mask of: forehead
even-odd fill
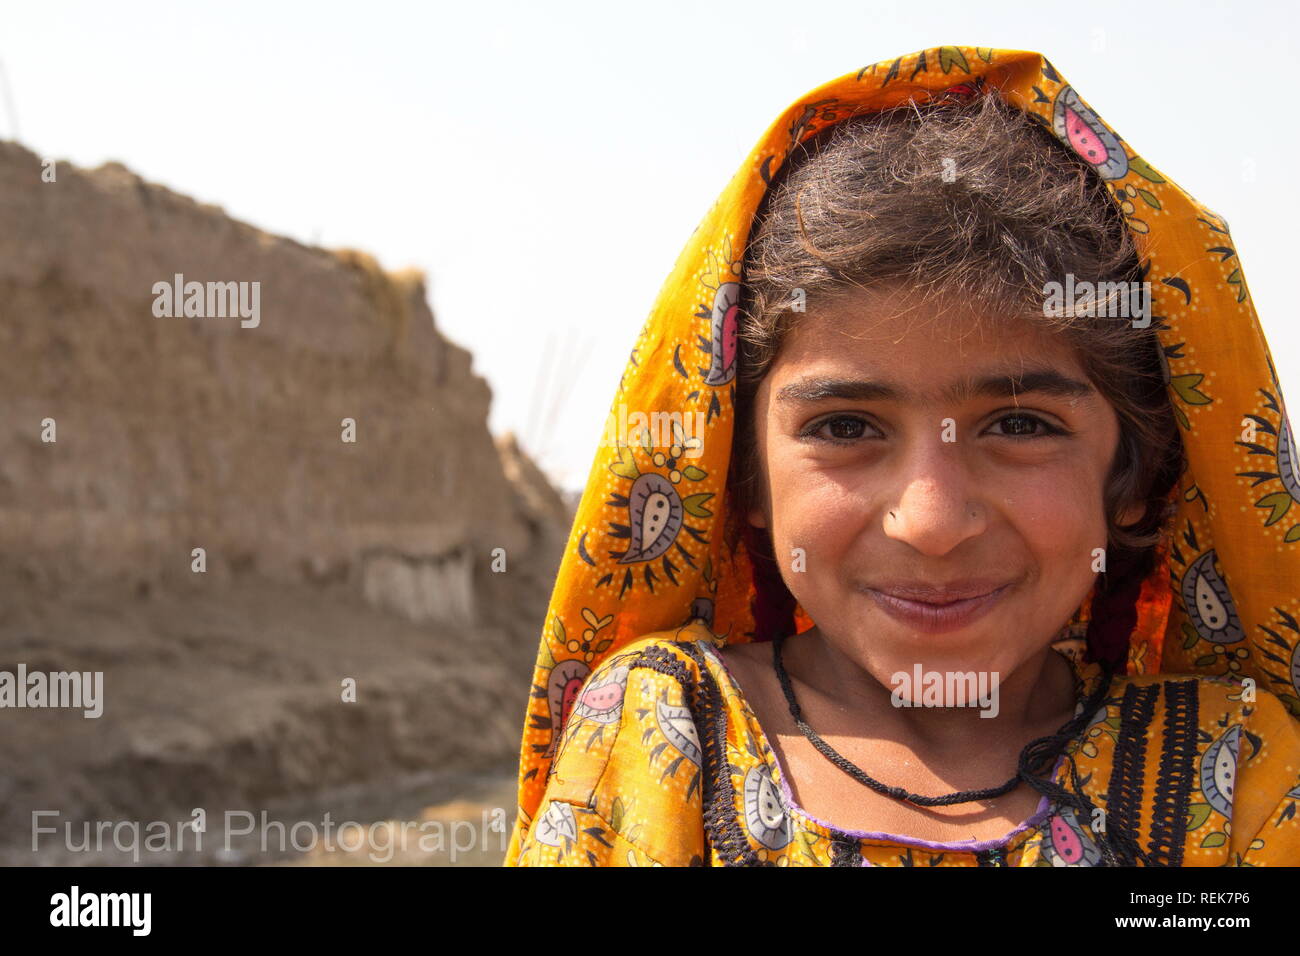
[[[810,297],[806,314],[796,315],[764,384],[778,389],[777,397],[805,399],[816,398],[797,388],[797,380],[828,379],[871,381],[882,386],[861,398],[961,400],[983,394],[1002,394],[990,379],[1021,381],[1021,390],[1039,388],[1069,397],[1083,396],[1089,390],[1082,365],[1071,342],[1022,316],[982,310],[953,297],[923,298],[911,292],[890,289],[857,291],[818,304]]]

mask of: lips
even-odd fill
[[[929,633],[941,633],[966,627],[990,611],[1011,588],[1010,584],[997,585],[993,583],[966,581],[940,587],[916,584],[882,586],[882,589],[866,588],[866,592],[882,610],[911,629]],[[907,595],[923,595],[923,597],[912,597]]]
[[[1007,584],[1006,580],[982,579],[965,579],[941,585],[924,582],[899,582],[881,583],[868,588],[884,594],[910,601],[936,605],[944,605],[983,596],[998,590]]]

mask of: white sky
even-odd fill
[[[554,479],[574,489],[585,480],[628,349],[691,231],[777,113],[817,85],[879,60],[946,43],[1041,51],[1139,154],[1229,221],[1287,395],[1300,404],[1300,336],[1287,292],[1300,195],[1293,164],[1300,151],[1295,99],[1297,5],[1287,2],[1002,2],[873,2],[656,0],[652,3],[276,3],[16,2],[0,2],[0,54],[15,110],[0,100],[0,138],[15,138],[42,155],[89,167],[110,160],[268,231],[323,245],[365,248],[391,269],[412,265],[426,271],[437,325],[468,350],[493,389],[492,431],[514,430]],[[1159,102],[1139,101],[1130,90],[1163,88]],[[550,355],[550,391],[541,381]]]

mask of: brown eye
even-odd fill
[[[849,440],[861,437],[864,430],[864,426],[861,420],[851,419],[836,419],[828,423],[831,436],[841,440]]]
[[[852,416],[837,416],[832,418],[824,419],[820,422],[813,425],[805,434],[812,438],[833,443],[850,443],[862,438],[866,433],[867,423],[864,419]]]
[[[1019,438],[1035,438],[1063,434],[1063,430],[1057,428],[1038,416],[1022,413],[1002,416],[995,424],[1003,426],[1002,436],[1006,437]]]

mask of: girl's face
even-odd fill
[[[1068,344],[1020,319],[983,323],[960,303],[913,305],[899,288],[856,293],[798,316],[760,389],[753,411],[767,500],[748,514],[752,524],[769,528],[784,580],[825,639],[863,666],[885,687],[897,671],[994,671],[1004,679],[1058,635],[1093,584],[1107,539],[1102,490],[1118,446],[1119,424],[1115,409],[1092,387]],[[951,603],[957,593],[925,592],[925,586],[995,594],[934,613],[934,604]],[[1143,508],[1134,505],[1123,522],[1137,521]]]

